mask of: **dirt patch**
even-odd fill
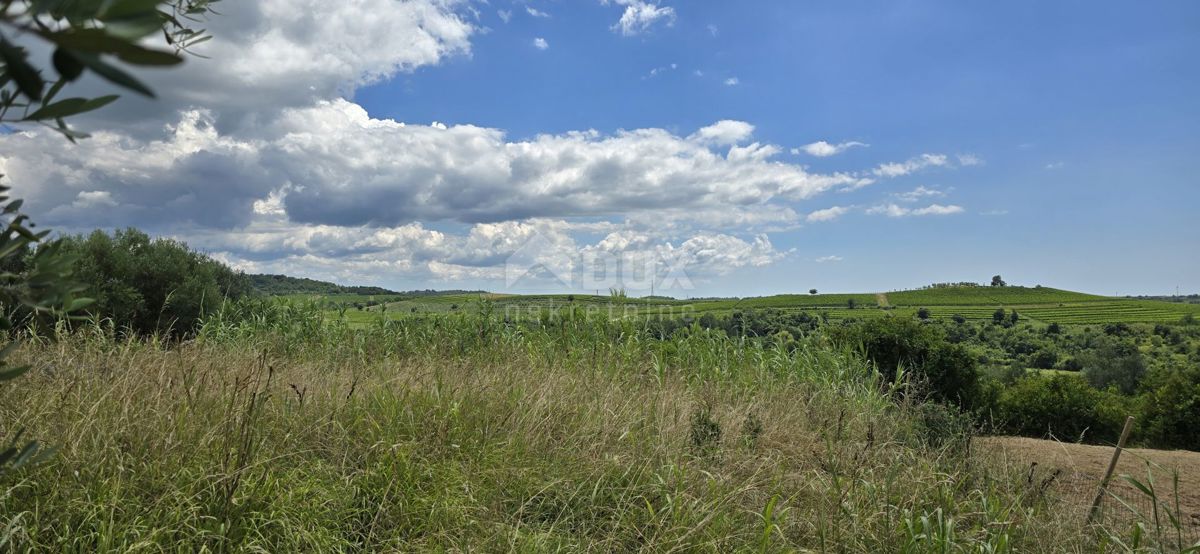
[[[876,296],[877,306],[880,308],[885,308],[890,306],[887,296],[883,293],[878,293],[874,296]]]
[[[1084,445],[1019,437],[982,437],[977,442],[981,450],[994,452],[1010,462],[1026,465],[1036,462],[1035,479],[1043,479],[1059,468],[1062,472],[1051,486],[1075,501],[1083,511],[1087,509],[1110,462],[1113,451],[1112,447]],[[1173,470],[1179,473],[1178,498],[1185,525],[1191,533],[1200,533],[1200,452],[1141,449],[1134,448],[1123,451],[1110,486],[1113,493],[1145,514],[1152,504],[1148,497],[1119,476],[1124,474],[1146,483],[1148,469],[1153,472],[1155,488],[1160,499],[1174,505]],[[1112,499],[1106,499],[1109,512],[1129,512]]]

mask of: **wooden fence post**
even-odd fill
[[[1104,476],[1099,486],[1098,491],[1092,504],[1086,522],[1090,525],[1098,513],[1108,484],[1116,467],[1121,453],[1132,427],[1134,416],[1128,416],[1125,423],[1117,444],[1114,450],[1110,463]]]

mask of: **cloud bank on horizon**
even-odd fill
[[[521,41],[550,56],[566,45],[562,38],[517,30],[521,25],[555,26],[568,17],[549,6],[526,3],[483,15],[475,3],[455,0],[356,0],[341,2],[266,0],[230,4],[208,26],[215,38],[198,50],[210,59],[192,59],[179,71],[145,74],[163,101],[129,99],[88,121],[99,131],[74,147],[44,129],[22,129],[0,136],[0,170],[27,200],[27,208],[45,224],[70,231],[135,226],[182,239],[248,271],[282,272],[348,282],[383,283],[468,281],[485,285],[502,278],[504,261],[535,233],[548,240],[547,260],[582,252],[663,251],[685,260],[689,271],[702,281],[772,266],[794,257],[795,247],[778,247],[813,225],[828,226],[859,215],[900,219],[966,217],[967,208],[951,199],[956,188],[906,182],[905,178],[945,175],[985,165],[980,154],[915,145],[902,158],[877,158],[878,140],[817,140],[794,146],[758,137],[757,121],[713,116],[700,125],[649,125],[546,130],[522,137],[490,124],[400,121],[356,100],[356,91],[376,85],[418,80],[438,66],[476,64],[476,41],[501,32],[528,33]],[[619,19],[588,23],[631,45],[690,24],[686,5],[634,0],[598,0],[602,13]],[[757,86],[753,78],[717,77],[738,95]],[[704,21],[696,30],[712,41],[729,34]],[[895,180],[907,183],[907,192],[869,192]],[[700,81],[709,67],[669,74]],[[841,255],[825,254],[817,262],[841,261]],[[102,83],[87,82],[83,89],[102,90]],[[847,203],[849,194],[874,195]],[[653,67],[678,67],[673,60]],[[822,170],[806,165],[821,159]]]

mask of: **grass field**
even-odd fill
[[[351,328],[313,311],[283,310],[278,319],[206,324],[197,339],[172,346],[85,329],[53,340],[29,340],[15,355],[34,370],[1,390],[0,417],[58,448],[51,458],[12,477],[0,501],[3,547],[13,551],[91,552],[168,551],[246,552],[339,551],[959,552],[1118,551],[1117,544],[1174,545],[1168,540],[1081,522],[1078,501],[1028,479],[1029,468],[968,447],[963,429],[880,382],[878,374],[856,354],[815,340],[784,349],[704,330],[661,341],[640,340],[632,321],[574,315],[544,327],[511,327],[496,316],[461,312]]]
[[[416,297],[369,307],[362,313],[347,313],[350,321],[363,322],[378,318],[381,311],[393,318],[416,314],[442,313],[470,309],[484,303],[501,312],[526,315],[572,307],[606,313],[614,317],[671,317],[712,315],[728,315],[736,311],[770,309],[807,312],[833,320],[915,316],[919,308],[926,308],[934,319],[950,319],[958,315],[968,320],[990,320],[997,309],[1016,310],[1023,319],[1046,323],[1077,325],[1093,324],[1178,322],[1188,313],[1200,318],[1200,305],[1150,300],[1105,297],[1044,287],[954,287],[879,293],[795,295],[716,299],[616,298],[606,295],[568,294],[548,295],[455,294]],[[384,298],[359,295],[318,296],[308,295],[288,295],[288,300],[316,300],[350,306]],[[854,309],[848,308],[851,300],[856,304]]]

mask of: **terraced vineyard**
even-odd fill
[[[1130,300],[1117,300],[1108,302],[1095,302],[1047,307],[1042,306],[1027,308],[1020,312],[1025,316],[1045,322],[1055,322],[1065,324],[1096,324],[1114,322],[1141,322],[1150,323],[1179,321],[1184,314],[1189,313],[1200,315],[1200,310],[1187,305],[1152,301]]]
[[[999,306],[1101,301],[1108,300],[1107,297],[1045,287],[952,287],[902,291],[885,294],[891,305],[902,306],[915,306],[976,305]]]

